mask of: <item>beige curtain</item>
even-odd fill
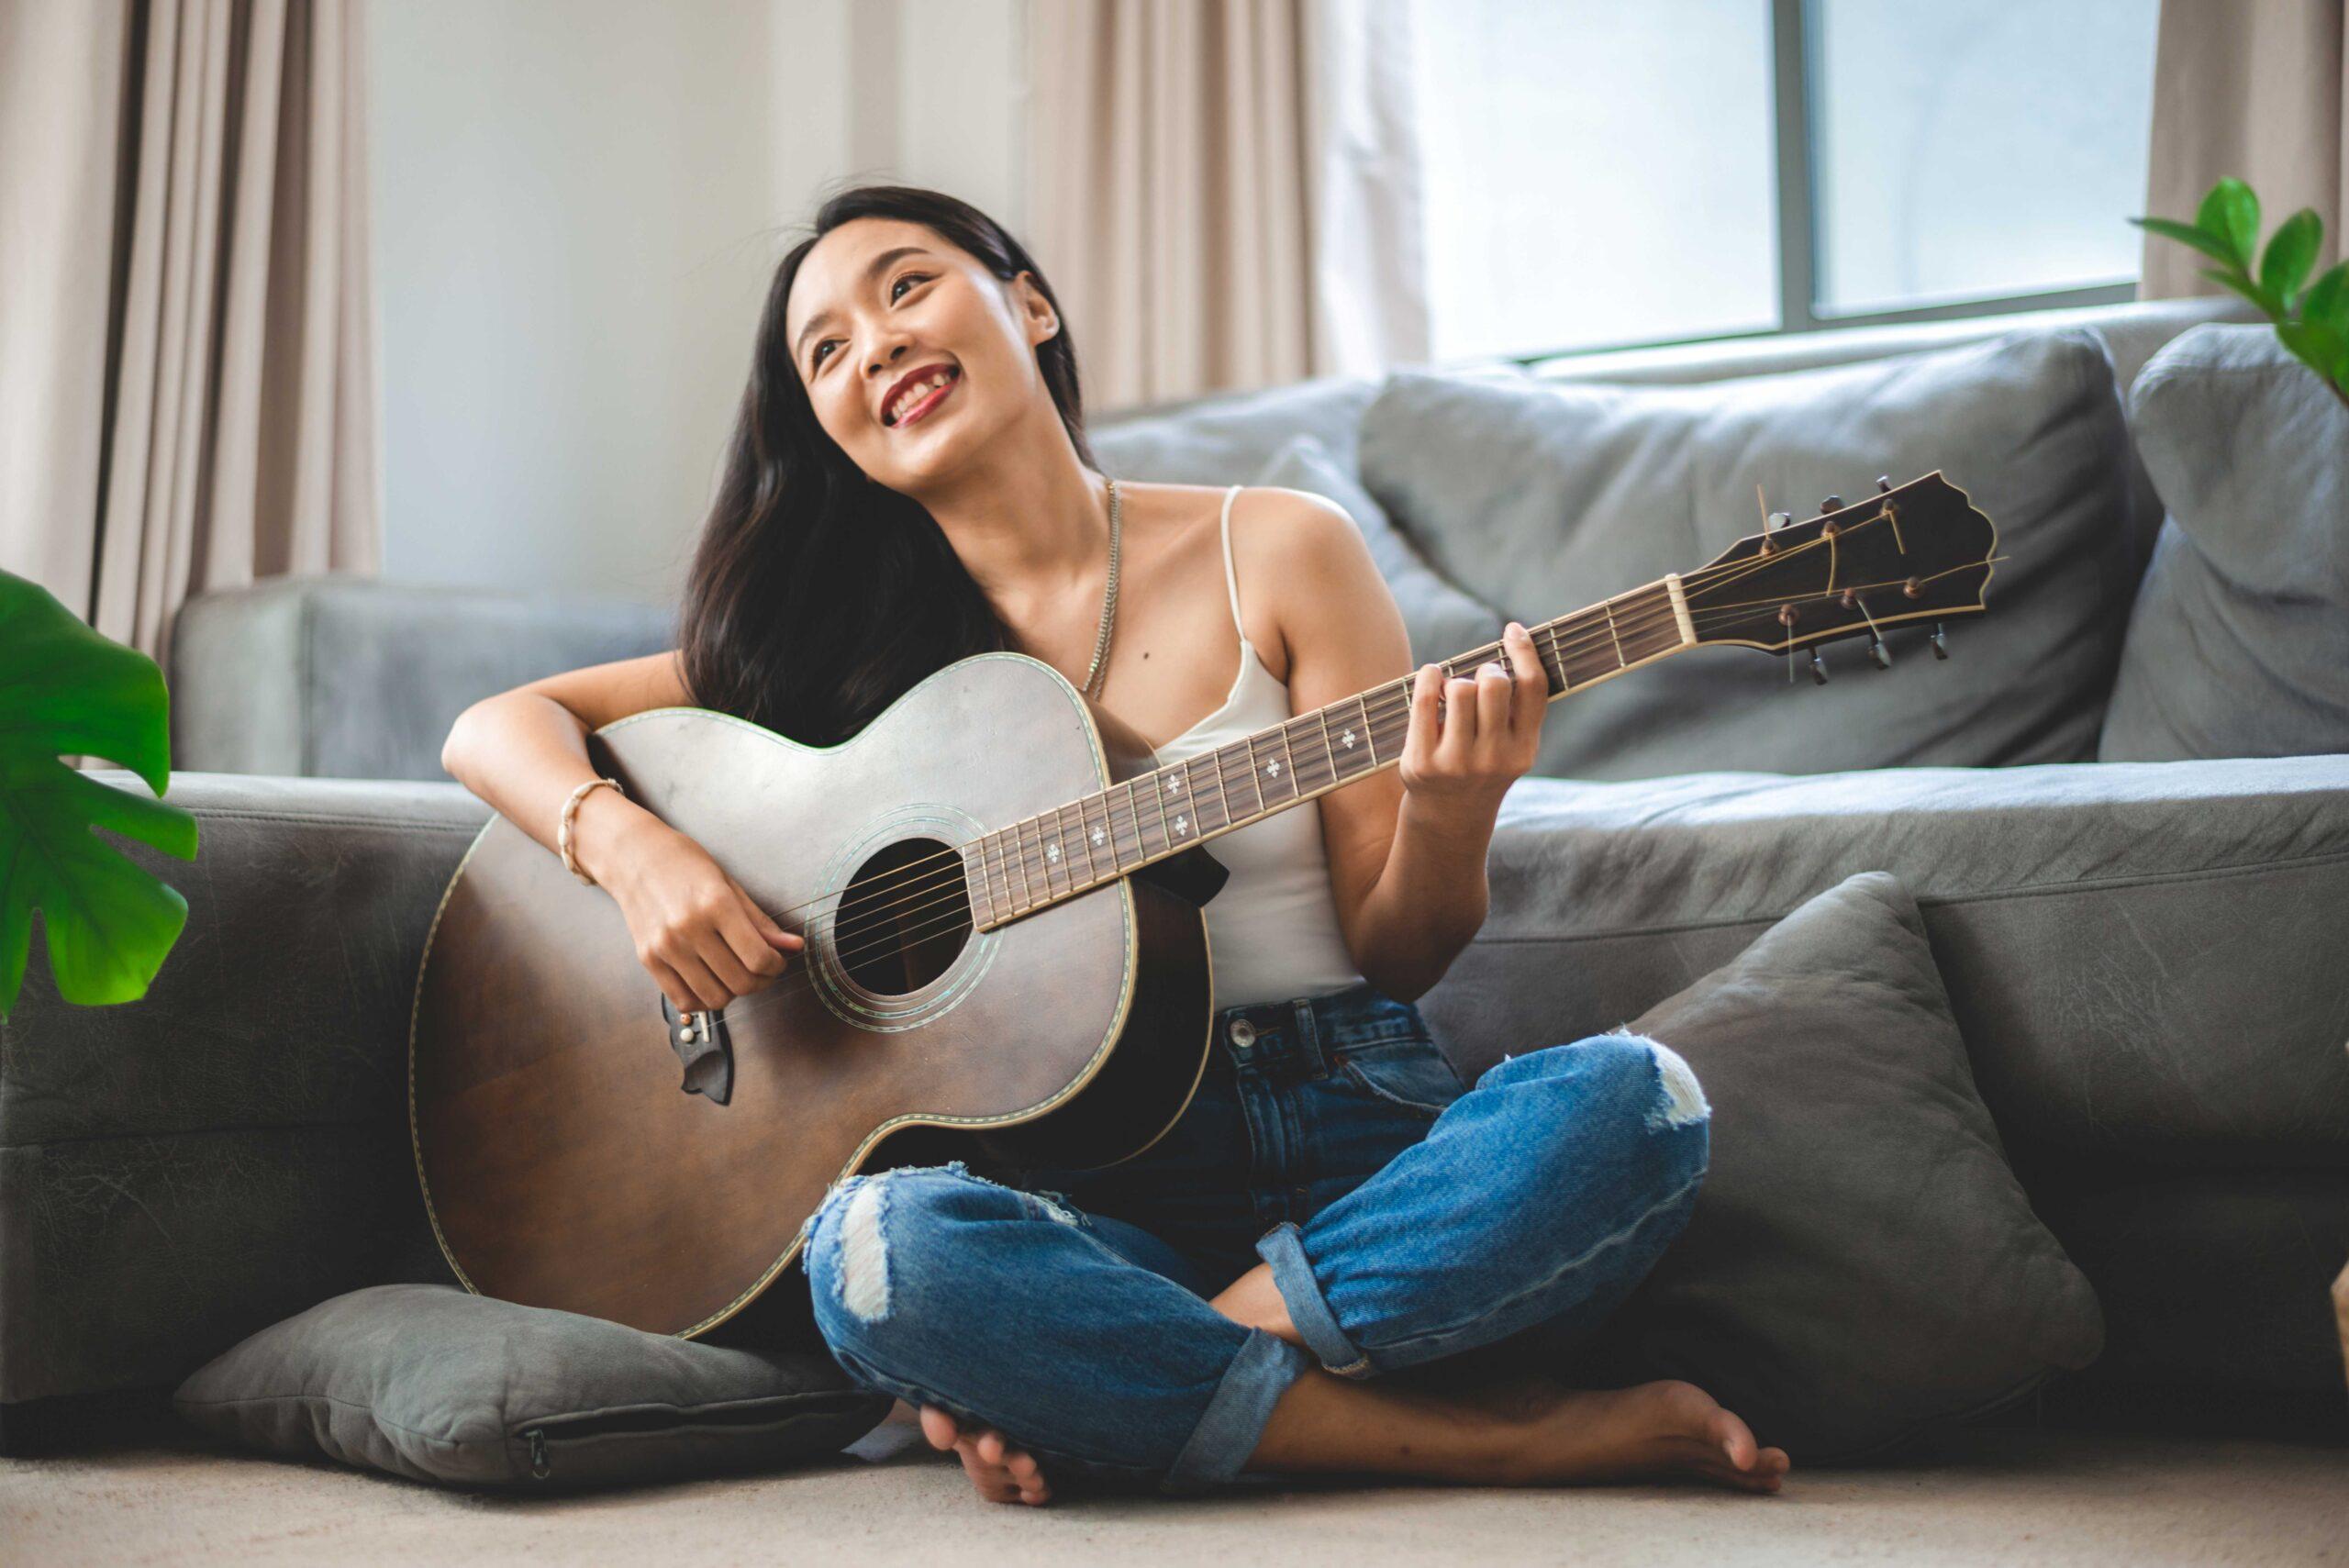
[[[2202,196],[2217,180],[2229,174],[2247,181],[2261,197],[2264,239],[2279,220],[2303,206],[2314,206],[2326,227],[2320,270],[2343,256],[2343,228],[2349,216],[2349,0],[2163,0],[2159,23],[2146,212],[2191,222]],[[2140,297],[2171,297],[2222,292],[2196,274],[2208,261],[2184,246],[2147,236]]]
[[[1028,15],[1028,244],[1057,291],[1086,377],[1088,406],[1100,411],[1327,374],[1369,373],[1398,360],[1424,360],[1428,344],[1405,6],[1396,0],[1030,0]]]
[[[276,573],[378,568],[381,517],[373,309],[367,250],[363,0],[0,0],[0,566],[39,582],[101,632],[165,661],[173,616],[191,595]]]

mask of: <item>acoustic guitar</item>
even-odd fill
[[[922,680],[848,741],[813,748],[716,711],[681,706],[633,714],[593,732],[589,755],[635,801],[698,842],[804,947],[778,980],[719,1010],[678,1014],[641,964],[618,906],[501,816],[487,822],[452,874],[429,931],[413,1006],[408,1067],[410,1130],[428,1216],[451,1267],[470,1290],[694,1339],[745,1314],[798,1254],[801,1228],[834,1183],[861,1169],[949,1159],[1097,1169],[1146,1151],[1187,1107],[1211,1050],[1212,980],[1203,907],[1229,874],[1205,847],[1220,836],[1397,763],[1408,725],[1409,675],[1165,767],[1143,740],[1043,661],[996,651],[960,660]],[[1698,647],[1735,645],[1793,657],[1837,639],[1865,636],[1876,664],[1889,665],[1885,627],[1982,612],[1997,536],[1989,520],[1936,473],[1796,524],[1781,513],[1698,570],[1665,576],[1530,629],[1554,700]],[[1504,653],[1492,642],[1443,662],[1461,676]]]

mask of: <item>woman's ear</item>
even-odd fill
[[[1019,294],[1022,311],[1030,328],[1039,334],[1031,338],[1031,344],[1040,344],[1054,337],[1060,329],[1056,312],[1050,302],[1034,285],[1030,272],[1023,269],[1014,279],[1014,287]]]

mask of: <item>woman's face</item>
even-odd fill
[[[819,424],[867,476],[904,494],[919,491],[926,477],[950,472],[1048,397],[1033,350],[1059,330],[1052,309],[1024,274],[1002,284],[977,261],[923,225],[896,219],[859,218],[830,231],[811,246],[793,281],[785,312],[786,340]],[[942,391],[933,385],[941,373],[950,379]]]

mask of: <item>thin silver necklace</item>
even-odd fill
[[[1105,595],[1105,602],[1091,666],[1083,691],[1089,696],[1097,696],[1111,638],[1118,598],[1119,575],[1120,506],[1117,482],[1113,477],[1107,480],[1109,500],[1109,562]]]

